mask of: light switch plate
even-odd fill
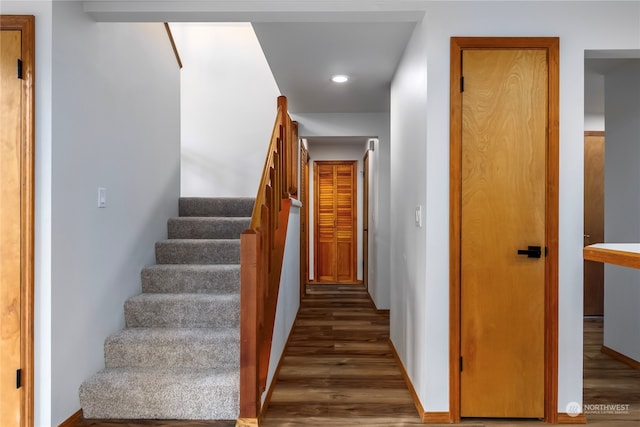
[[[106,188],[100,187],[98,189],[98,207],[101,208],[105,208],[106,206]]]

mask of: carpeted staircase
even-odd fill
[[[181,198],[179,207],[180,217],[168,220],[168,240],[156,242],[156,265],[145,268],[141,274],[143,293],[127,300],[124,305],[126,328],[105,340],[105,368],[80,386],[80,400],[85,418],[110,419],[237,419],[239,407],[239,339],[240,233],[248,227],[254,200],[246,198]]]

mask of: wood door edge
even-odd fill
[[[23,153],[21,160],[21,244],[23,248],[21,255],[21,291],[22,295],[21,308],[21,332],[22,338],[21,361],[25,391],[21,409],[23,426],[32,426],[34,422],[34,271],[34,245],[35,227],[34,218],[35,196],[34,152],[35,148],[35,15],[0,15],[0,30],[21,30],[23,73],[23,96],[22,101],[24,118],[22,126],[23,139],[21,143],[21,149]]]
[[[544,363],[545,367],[544,380],[544,416],[547,423],[555,423],[558,419],[557,407],[558,387],[558,292],[559,172],[559,37],[451,37],[450,44],[450,229],[450,302],[449,327],[450,339],[449,376],[450,380],[449,403],[452,422],[460,422],[460,377],[459,366],[461,338],[460,273],[461,235],[461,156],[462,100],[460,88],[461,74],[461,54],[464,49],[521,49],[526,48],[543,49],[547,50],[549,95],[548,102],[548,115],[545,231],[546,243],[549,253],[545,267],[545,336]]]

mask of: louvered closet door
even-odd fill
[[[323,282],[339,283],[356,281],[356,162],[314,162],[315,180],[316,242],[315,255],[316,281]]]

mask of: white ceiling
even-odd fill
[[[281,93],[288,98],[289,110],[294,113],[360,113],[389,111],[389,101],[390,83],[415,25],[411,22],[337,22],[327,23],[307,22],[303,23],[254,23],[253,26]],[[349,83],[337,84],[329,80],[334,74],[346,74],[350,76]]]
[[[295,113],[329,113],[384,112],[389,110],[389,84],[414,26],[424,15],[426,2],[411,0],[296,0],[189,1],[167,0],[160,2],[152,0],[84,0],[84,10],[97,22],[252,22],[281,93],[288,97],[290,112]],[[585,51],[585,112],[599,113],[604,109],[603,73],[619,64],[614,61],[640,57],[639,50]],[[351,82],[343,86],[332,85],[328,79],[332,73],[346,73],[352,76]]]

